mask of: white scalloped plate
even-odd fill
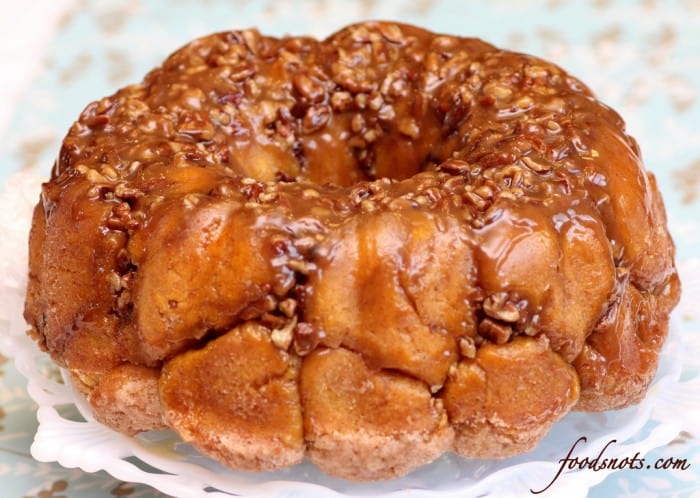
[[[37,461],[57,461],[65,467],[78,467],[89,472],[104,470],[123,481],[144,483],[171,495],[192,497],[257,496],[277,497],[366,496],[413,496],[430,497],[523,496],[546,487],[560,469],[559,461],[581,435],[587,438],[586,444],[577,446],[574,456],[595,458],[611,440],[617,441],[605,449],[605,457],[631,457],[638,453],[642,456],[652,449],[665,445],[700,415],[700,377],[681,382],[682,346],[680,324],[674,320],[657,376],[644,401],[638,405],[621,410],[602,413],[572,413],[563,418],[533,452],[506,460],[485,460],[465,459],[449,454],[403,478],[379,483],[355,483],[327,477],[308,461],[289,469],[258,474],[232,471],[199,454],[170,431],[146,433],[133,438],[118,434],[93,420],[85,400],[63,377],[57,368],[25,334],[27,327],[21,316],[25,291],[26,243],[33,196],[17,195],[28,187],[38,185],[39,179],[17,175],[6,182],[8,187],[0,198],[0,213],[7,212],[1,207],[12,205],[12,217],[0,215],[0,233],[11,234],[1,257],[13,256],[12,268],[4,268],[0,290],[0,325],[7,329],[0,336],[0,351],[14,359],[18,370],[28,379],[28,392],[38,405],[39,426],[31,450]],[[585,497],[589,489],[601,481],[614,470],[576,470],[563,472],[546,494],[572,497]]]

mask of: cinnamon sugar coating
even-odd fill
[[[271,38],[251,29],[214,34],[188,43],[137,83],[89,105],[69,130],[35,212],[30,240],[29,284],[25,315],[39,344],[79,382],[99,420],[125,433],[170,426],[201,451],[236,469],[263,470],[293,465],[306,454],[326,473],[355,480],[387,479],[408,473],[450,449],[469,457],[505,457],[531,449],[567,411],[616,409],[641,400],[651,381],[680,290],[661,197],[619,115],[598,101],[584,84],[548,61],[496,48],[480,40],[435,34],[407,24],[370,22],[349,26],[321,41],[306,37]]]

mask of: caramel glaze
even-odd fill
[[[139,83],[89,105],[69,131],[35,213],[31,239],[29,287],[25,315],[40,343],[92,393],[111,370],[125,363],[158,370],[165,364],[171,377],[187,384],[187,375],[175,372],[175,365],[201,364],[203,359],[180,360],[248,322],[267,328],[273,344],[294,359],[338,348],[358,353],[370,370],[421,381],[456,431],[462,455],[507,456],[534,445],[501,428],[507,418],[493,401],[508,391],[497,364],[519,356],[552,367],[521,376],[525,390],[547,396],[546,377],[552,375],[552,404],[522,399],[539,412],[520,412],[523,433],[554,421],[570,409],[603,410],[639,401],[651,379],[679,288],[663,206],[653,176],[643,169],[637,144],[625,133],[622,118],[595,99],[589,89],[555,65],[531,56],[501,50],[479,40],[437,35],[412,26],[375,22],[347,27],[322,42],[303,37],[269,38],[253,30],[213,34],[182,47]],[[387,469],[370,474],[346,472],[313,442],[331,433],[314,425],[313,406],[325,404],[303,398],[291,397],[304,408],[307,453],[328,472],[358,479],[391,477]],[[163,397],[164,417],[152,426],[177,425],[177,410]],[[253,468],[206,446],[199,446],[234,466]],[[195,406],[212,395],[191,392]],[[174,388],[161,378],[161,396]],[[442,425],[440,440],[452,444]],[[122,427],[127,433],[150,427]]]

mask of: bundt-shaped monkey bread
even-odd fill
[[[569,410],[608,410],[640,401],[653,377],[679,287],[662,201],[653,176],[643,168],[638,147],[615,112],[597,101],[586,86],[556,66],[538,58],[499,49],[480,40],[435,34],[409,25],[370,21],[345,28],[321,42],[309,37],[270,38],[251,30],[215,34],[188,43],[138,83],[89,105],[69,131],[34,215],[30,241],[29,285],[25,314],[34,336],[86,395],[98,420],[126,434],[169,427],[201,451],[235,469],[262,470],[291,466],[306,456],[328,474],[356,480],[378,480],[403,475],[451,450],[466,457],[508,457],[531,449]]]

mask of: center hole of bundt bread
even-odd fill
[[[432,169],[451,156],[449,152],[450,142],[444,143],[442,120],[430,108],[414,112],[403,107],[416,107],[408,102],[394,102],[393,106],[375,104],[376,109],[368,108],[329,112],[325,103],[323,108],[310,104],[304,105],[297,103],[291,111],[292,116],[297,116],[301,124],[292,144],[285,143],[285,126],[270,131],[269,137],[252,142],[237,156],[238,168],[246,175],[262,181],[308,181],[321,185],[328,183],[343,186],[351,186],[359,182],[387,178],[398,180],[409,178],[422,171]],[[305,123],[323,113],[324,126],[317,130],[305,130]],[[330,102],[338,100],[337,94],[353,100],[358,97],[342,89],[328,95]],[[381,119],[382,108],[393,117]]]
[[[433,79],[438,78],[434,60],[444,49],[431,47],[431,38],[422,30],[404,26],[388,39],[377,24],[370,29],[363,27],[340,34],[321,43],[310,40],[269,40],[271,57],[257,64],[254,77],[237,94],[228,87],[217,96],[225,111],[229,102],[237,104],[236,123],[231,136],[231,159],[237,171],[261,181],[309,181],[320,185],[328,183],[344,186],[384,178],[403,180],[453,157],[452,152],[465,146],[456,130],[469,116],[470,106],[466,100],[456,96],[459,92],[458,82],[444,76],[442,83],[426,89],[426,81],[436,83],[421,72],[425,70],[416,60],[430,58]],[[476,56],[491,47],[481,42],[465,41],[458,54]]]

